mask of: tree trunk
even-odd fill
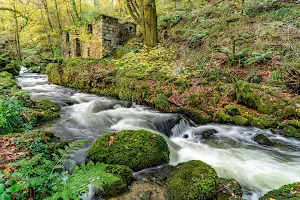
[[[79,16],[76,4],[76,0],[72,0],[72,7],[75,14],[75,16],[77,21],[81,21]]]
[[[47,18],[48,24],[52,31],[53,28],[52,23],[50,17],[48,6],[47,0],[42,0],[42,3],[44,7]]]
[[[62,24],[60,18],[60,13],[58,7],[57,0],[54,0],[56,12],[56,15],[58,23],[59,29],[62,29]]]
[[[15,39],[16,49],[17,55],[20,60],[22,59],[21,50],[20,44],[19,29],[19,25],[18,21],[17,12],[13,12],[13,16],[15,21]],[[13,5],[14,10],[16,10],[16,5]]]
[[[155,0],[144,0],[144,15],[143,20],[144,18],[145,38],[145,42],[146,46],[150,47],[154,47],[156,46],[158,41],[157,22],[157,18],[156,9]]]

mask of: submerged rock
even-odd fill
[[[201,161],[197,160],[193,160],[185,163],[181,163],[171,172],[170,176],[167,180],[167,184],[168,200],[189,200],[202,199],[200,200],[213,199],[216,195],[219,184],[219,179],[215,170],[209,165]]]
[[[217,192],[218,192],[218,196],[217,200],[229,200],[242,199],[242,196],[243,194],[241,185],[235,180],[233,179],[220,178],[219,188]]]
[[[218,131],[214,129],[206,129],[208,130],[204,130],[202,133],[202,138],[205,139],[210,139],[214,134],[218,133]]]
[[[278,189],[273,190],[264,195],[263,197],[259,198],[259,200],[268,200],[272,199],[277,200],[299,200],[300,198],[300,182],[296,182],[296,183],[285,185]]]
[[[204,129],[206,130],[201,130],[194,133],[194,136],[198,139],[210,139],[214,134],[218,133],[218,131],[214,129]]]
[[[274,146],[274,144],[266,135],[259,133],[255,135],[254,140],[256,142],[261,145],[270,146]]]
[[[103,162],[109,164],[114,164],[125,165],[131,168],[132,170],[137,171],[151,167],[158,166],[169,162],[169,156],[170,152],[167,143],[163,137],[157,134],[144,130],[124,130],[117,133],[109,133],[99,138],[95,141],[90,149],[88,154],[90,159],[96,162]]]
[[[172,171],[175,167],[171,165],[167,164],[158,167],[146,169],[139,172],[134,173],[134,179],[138,180],[157,181],[162,182],[166,181]]]

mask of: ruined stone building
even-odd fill
[[[101,15],[94,20],[91,24],[86,25],[86,27],[77,27],[71,30],[63,32],[61,41],[62,57],[65,58],[72,58],[76,57],[87,58],[102,58],[111,54],[116,46],[124,44],[127,40],[136,36],[136,25],[133,23],[128,23],[120,24],[117,19],[109,16]]]

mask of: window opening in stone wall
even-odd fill
[[[88,30],[89,34],[93,34],[93,28],[92,24],[88,24]]]
[[[132,32],[133,28],[131,27],[129,27],[129,31]]]
[[[80,57],[81,55],[80,42],[78,38],[75,39],[76,43],[76,57]]]
[[[68,56],[70,59],[71,55],[71,51],[68,52]]]
[[[87,48],[87,54],[89,58],[90,56],[90,48]]]
[[[66,33],[66,42],[69,42],[70,41],[70,37],[69,33]]]

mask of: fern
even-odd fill
[[[49,153],[45,151],[42,153],[34,155],[32,158],[26,158],[18,161],[11,164],[11,165],[19,168],[10,175],[10,177],[17,181],[21,188],[23,198],[39,199],[43,199],[48,196],[50,196],[58,191],[63,186],[63,182],[62,177],[63,173],[58,173],[58,171],[64,171],[64,167],[61,164],[62,161],[71,161],[67,159],[77,150],[85,144],[85,140],[80,140],[69,144],[69,147],[66,147],[65,150],[59,150],[61,156],[53,154],[52,158],[49,157]]]
[[[93,162],[89,162],[88,164],[82,163],[81,167],[76,166],[72,175],[68,178],[66,183],[64,187],[59,192],[55,193],[52,197],[48,198],[49,200],[60,199],[60,198],[65,199],[79,199],[78,195],[86,193],[89,191],[89,184],[93,185],[94,187],[98,189],[100,194],[106,193],[105,189],[114,189],[123,188],[127,185],[117,176],[113,174],[107,172],[107,168],[109,165],[102,163],[98,163],[94,164]]]

